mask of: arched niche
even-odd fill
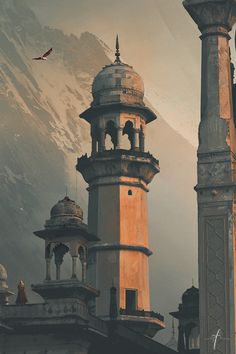
[[[134,148],[134,128],[133,124],[129,119],[128,122],[127,120],[123,129],[123,135],[121,147],[128,150]]]
[[[56,280],[60,280],[61,278],[61,266],[64,260],[64,256],[69,252],[69,247],[66,245],[62,243],[58,243],[60,244],[56,244],[54,248],[53,247],[54,260],[56,267]]]
[[[114,121],[111,120],[106,123],[105,134],[105,149],[108,150],[112,149],[116,149],[117,143],[117,128],[114,122]]]

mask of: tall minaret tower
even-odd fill
[[[207,354],[211,353],[220,354],[235,354],[236,350],[235,340],[236,306],[236,253],[235,240],[236,232],[235,228],[236,196],[235,192],[236,182],[235,176],[236,160],[236,139],[232,100],[232,75],[230,66],[229,33],[236,20],[236,0],[185,0],[183,4],[201,31],[202,49],[201,113],[201,120],[199,128],[198,165],[198,183],[196,188],[198,199],[198,225],[199,259],[200,325],[200,354]],[[216,334],[220,330],[221,334],[217,341],[217,345],[214,351],[212,342],[207,339]]]
[[[142,78],[130,66],[121,62],[120,57],[118,37],[116,43],[116,57],[115,62],[104,67],[95,78],[92,88],[93,101],[90,107],[79,116],[91,124],[92,152],[90,157],[84,156],[78,159],[77,170],[81,172],[89,187],[88,227],[90,232],[96,235],[101,241],[89,248],[88,278],[93,286],[100,290],[100,295],[96,302],[96,315],[109,319],[110,288],[115,286],[117,297],[118,319],[128,321],[143,330],[148,328],[147,334],[154,335],[156,331],[164,327],[163,317],[150,311],[149,276],[149,257],[151,253],[148,247],[147,199],[148,185],[159,170],[159,163],[151,154],[145,151],[145,131],[146,125],[156,119],[156,115],[143,103],[144,89]]]

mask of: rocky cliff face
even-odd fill
[[[94,76],[105,64],[109,63],[110,52],[106,45],[91,33],[83,33],[80,38],[66,35],[60,30],[42,27],[32,11],[20,1],[0,0],[0,193],[1,197],[0,210],[0,260],[8,269],[10,287],[14,290],[19,279],[23,278],[28,286],[44,278],[43,243],[31,233],[42,227],[52,205],[64,196],[67,189],[72,199],[77,198],[86,215],[87,201],[86,184],[75,171],[76,158],[86,152],[90,153],[90,138],[88,124],[79,118],[79,114],[88,106],[91,98],[91,83]],[[192,190],[195,180],[195,152],[193,147],[181,136],[172,129],[162,118],[148,127],[149,150],[160,159],[161,172],[152,184],[149,198],[150,228],[150,245],[154,253],[151,262],[151,284],[153,308],[165,314],[176,308],[181,292],[196,274],[196,233],[195,196]],[[47,61],[32,61],[32,57],[42,54],[52,46],[53,52]]]

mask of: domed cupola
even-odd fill
[[[91,242],[98,241],[98,238],[94,235],[88,232],[88,227],[83,221],[83,210],[72,200],[66,195],[62,200],[60,200],[51,208],[50,215],[50,219],[46,220],[44,229],[34,232],[35,235],[45,240],[46,279],[47,281],[52,280],[51,275],[51,259],[54,257],[56,268],[56,281],[60,279],[61,276],[60,271],[65,254],[69,253],[72,259],[72,274],[71,279],[77,279],[77,268],[76,270],[77,259],[79,258],[82,264],[82,281],[85,282],[87,246]],[[42,296],[58,296],[55,289],[48,290],[47,287],[34,285],[32,289]]]
[[[76,227],[77,225],[82,223],[83,221],[83,211],[80,206],[79,206],[72,200],[67,196],[65,198],[57,202],[52,208],[50,214],[50,219],[46,221],[45,226],[46,229],[55,229],[63,227],[70,228]]]
[[[121,103],[125,103],[131,105],[137,105],[144,106],[143,98],[144,96],[144,86],[142,78],[133,70],[132,66],[122,63],[120,60],[119,45],[118,38],[117,36],[116,45],[116,59],[114,63],[107,65],[99,72],[95,78],[93,83],[92,88],[93,99],[92,106],[108,104]]]
[[[184,308],[187,307],[198,307],[199,299],[199,289],[194,286],[192,286],[192,287],[188,289],[183,293],[182,298],[182,305]]]
[[[200,353],[199,348],[200,344],[199,339],[199,289],[193,285],[185,291],[182,296],[182,301],[179,305],[178,311],[173,312],[169,313],[175,318],[179,320],[178,332],[178,352],[189,353]]]

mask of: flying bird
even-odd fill
[[[50,54],[52,52],[52,48],[51,47],[48,51],[41,56],[39,57],[31,58],[34,60],[47,60],[47,58]]]

